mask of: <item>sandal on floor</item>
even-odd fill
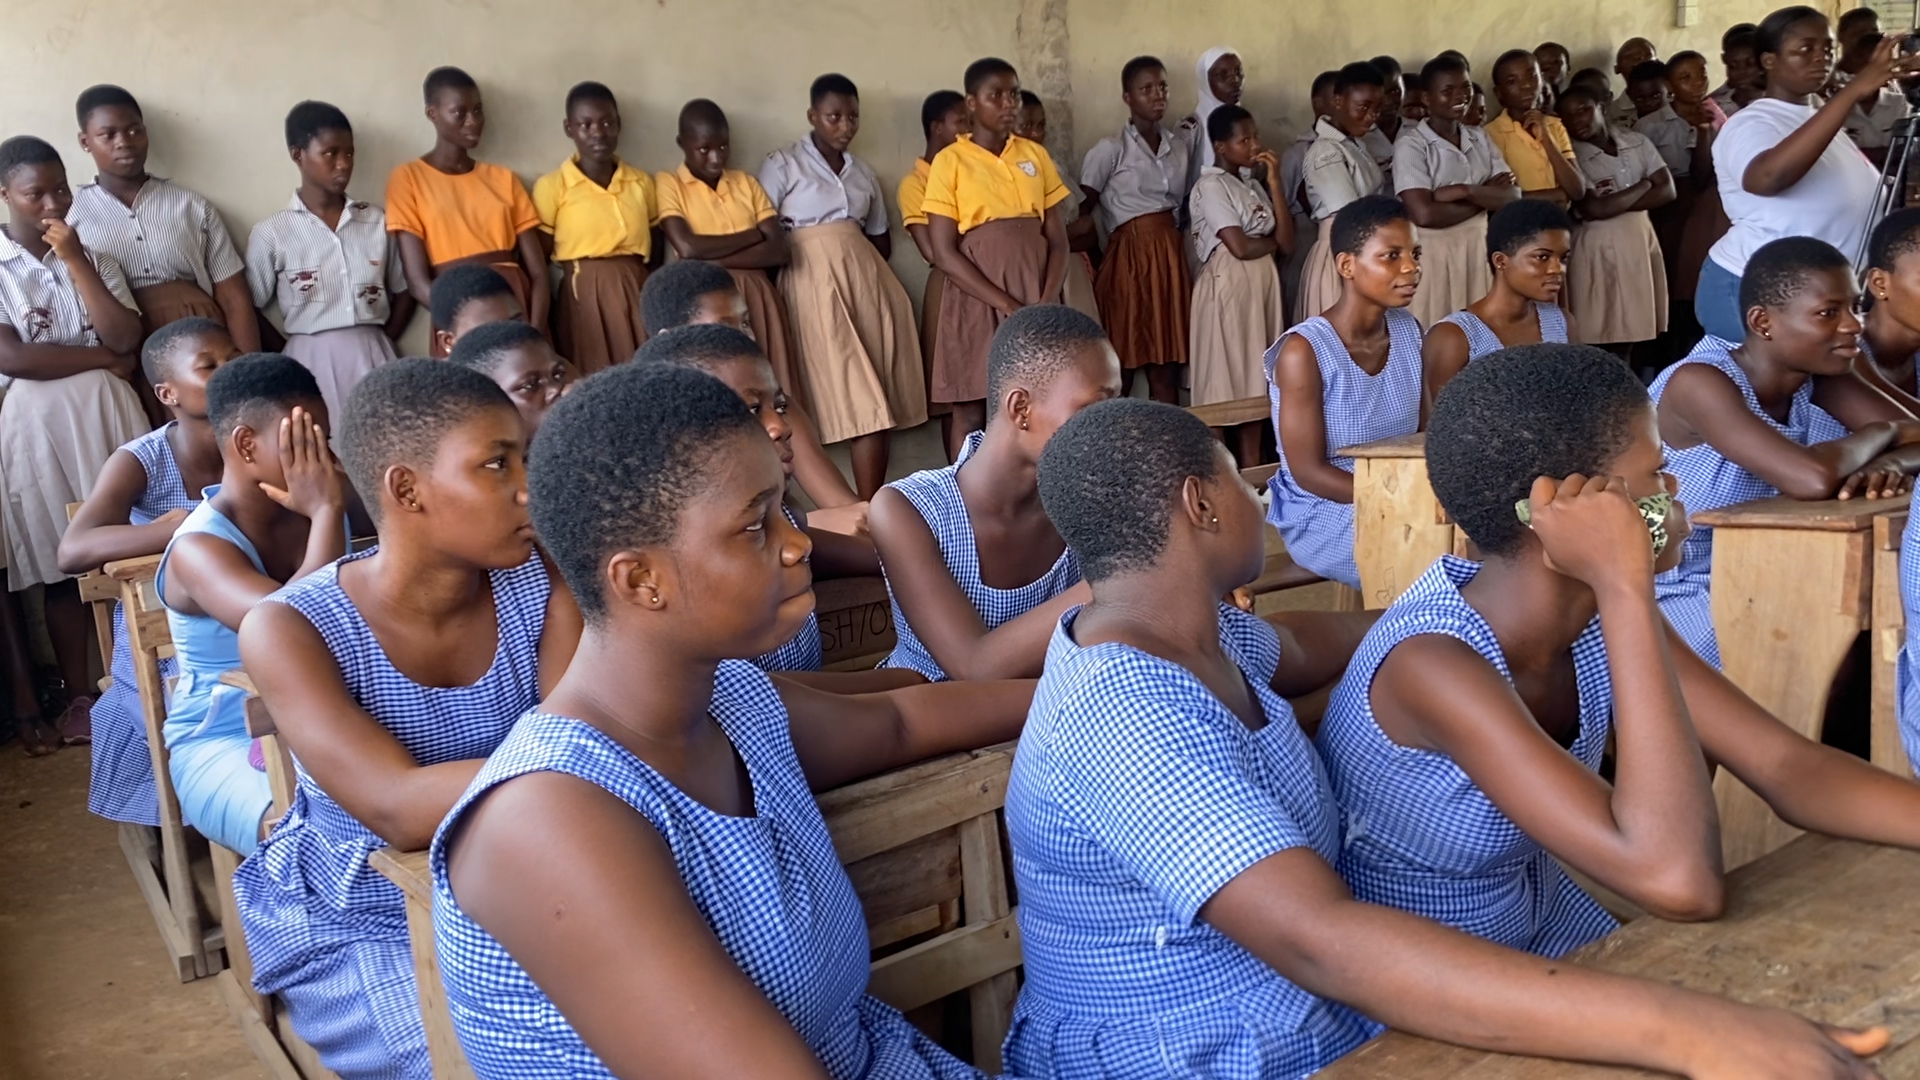
[[[83,746],[91,743],[91,708],[94,698],[82,694],[70,700],[59,721],[58,728],[61,741],[65,746]]]
[[[48,723],[35,717],[22,719],[17,722],[22,748],[26,756],[35,758],[52,755],[61,748],[61,741],[55,729]]]

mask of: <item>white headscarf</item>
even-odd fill
[[[1225,103],[1216,97],[1211,90],[1209,74],[1213,65],[1226,56],[1240,57],[1237,50],[1227,47],[1215,47],[1202,54],[1197,62],[1198,102],[1194,115],[1197,122],[1198,163],[1196,167],[1210,166],[1215,162],[1212,142],[1208,135],[1207,126],[1211,113]]]

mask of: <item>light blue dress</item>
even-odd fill
[[[919,472],[890,484],[914,506],[933,535],[949,571],[989,631],[1041,605],[1082,581],[1076,554],[1066,547],[1049,570],[1031,583],[1012,589],[996,589],[981,580],[979,552],[958,482],[958,472],[984,440],[984,432],[969,434],[958,462],[946,468]],[[880,667],[912,669],[933,682],[947,681],[948,676],[908,622],[889,581],[892,621],[897,636],[896,648]]]
[[[120,605],[115,604],[113,618],[113,650],[109,670],[113,681],[92,705],[92,738],[88,809],[92,814],[114,821],[151,826],[160,824],[151,748],[148,743],[124,618]],[[147,477],[146,486],[131,507],[129,525],[145,525],[173,510],[190,510],[200,502],[186,491],[167,437],[178,422],[171,422],[120,447],[142,465]],[[159,661],[161,685],[176,672],[173,659]]]
[[[1506,347],[1490,327],[1477,316],[1464,309],[1446,316],[1439,321],[1457,326],[1466,336],[1469,348],[1469,363]],[[1537,319],[1542,343],[1567,343],[1569,338],[1567,321],[1563,310],[1558,305],[1533,302],[1532,306]]]
[[[1344,819],[1344,845],[1338,867],[1358,899],[1403,909],[1509,947],[1555,958],[1611,932],[1618,923],[1566,875],[1549,853],[1511,821],[1448,755],[1395,743],[1377,725],[1370,701],[1376,673],[1397,645],[1419,635],[1441,635],[1464,642],[1510,679],[1506,658],[1491,628],[1459,592],[1479,571],[1479,565],[1450,555],[1441,558],[1392,604],[1364,640],[1332,697],[1316,739]],[[1604,640],[1597,616],[1572,646],[1580,706],[1579,732],[1568,751],[1590,770],[1598,771],[1611,728],[1613,694]]]
[[[710,713],[736,749],[751,781],[754,816],[726,817],[697,802],[601,731],[575,719],[534,712],[523,718],[483,768],[437,833],[431,848],[435,937],[443,981],[459,1041],[479,1080],[582,1080],[614,1076],[512,956],[462,910],[447,877],[447,836],[470,807],[499,784],[532,772],[558,772],[580,778],[617,796],[656,829],[672,853],[690,898],[734,961],[803,1038],[834,1080],[970,1080],[981,1075],[930,1042],[893,1009],[866,995],[870,951],[862,909],[837,855],[790,739],[786,709],[765,674],[743,661],[727,661],[717,671]],[[633,979],[654,978],[647,970],[635,970]]]
[[[1275,370],[1282,347],[1293,336],[1304,338],[1313,349],[1322,382],[1326,450],[1331,464],[1351,474],[1354,459],[1337,454],[1341,449],[1418,431],[1423,390],[1422,331],[1416,318],[1404,309],[1393,309],[1385,313],[1390,342],[1388,361],[1378,374],[1368,375],[1355,364],[1331,323],[1321,315],[1293,327],[1267,350],[1265,361],[1271,413],[1281,465],[1268,483],[1272,497],[1268,517],[1284,539],[1289,555],[1299,565],[1324,578],[1359,589],[1359,572],[1353,556],[1354,505],[1336,502],[1308,493],[1294,478],[1280,433],[1280,393]]]
[[[246,857],[258,844],[259,823],[272,801],[268,778],[247,761],[252,740],[245,727],[245,691],[219,683],[219,675],[241,667],[237,632],[210,616],[182,614],[168,606],[167,615],[177,663],[177,681],[172,690],[163,736],[169,752],[169,769],[185,821],[208,838]],[[267,572],[254,546],[234,523],[214,508],[212,500],[222,487],[207,487],[204,501],[180,524],[156,571],[156,589],[164,605],[166,577],[173,548],[184,537],[196,534],[214,535],[236,546],[262,575]]]
[[[1222,606],[1219,643],[1243,673],[1267,723],[1252,731],[1185,668],[1117,642],[1082,647],[1072,638],[1077,607],[1057,627],[1014,763],[1005,809],[1015,866],[1026,977],[1005,1046],[1005,1067],[1018,1075],[1069,1080],[1187,1077],[1286,1078],[1310,1075],[1380,1031],[1355,1011],[1301,989],[1199,917],[1199,910],[1226,884],[1269,855],[1304,846],[1332,865],[1340,846],[1338,815],[1319,759],[1286,701],[1269,688],[1281,654],[1274,631],[1252,615]]]
[[[1691,522],[1692,532],[1683,544],[1680,564],[1655,578],[1656,595],[1667,619],[1701,658],[1717,669],[1722,666],[1710,601],[1713,529]],[[1787,439],[1807,447],[1847,436],[1845,425],[1812,402],[1813,385],[1811,379],[1794,394],[1786,423],[1777,422],[1761,408],[1746,374],[1731,354],[1732,345],[1709,334],[1686,357],[1663,371],[1649,389],[1656,406],[1676,373],[1693,364],[1708,364],[1727,375],[1739,390],[1748,408]],[[1778,495],[1778,489],[1724,456],[1710,444],[1702,442],[1685,450],[1667,446],[1668,470],[1678,479],[1678,498],[1690,515]]]
[[[342,1080],[428,1080],[432,1073],[417,993],[402,893],[367,862],[370,854],[387,845],[299,769],[296,793],[287,817],[234,876],[234,890],[254,966],[254,985],[263,993],[281,995],[295,1028]],[[537,554],[519,567],[490,573],[497,625],[494,661],[478,681],[462,687],[423,687],[396,669],[339,581],[339,566],[372,556],[371,550],[348,556],[274,594],[268,601],[284,603],[308,619],[333,653],[348,693],[423,766],[484,758],[503,742],[516,719],[539,699],[538,654],[551,585],[547,567]]]

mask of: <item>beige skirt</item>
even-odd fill
[[[1263,396],[1266,392],[1263,358],[1266,349],[1285,332],[1287,326],[1277,267],[1271,258],[1239,260],[1223,245],[1217,248],[1196,276],[1192,297],[1190,342],[1191,368],[1191,404],[1196,406]]]
[[[1098,321],[1101,317],[1094,287],[1094,276],[1088,256],[1084,253],[1070,251],[1067,255],[1061,302]]]
[[[9,588],[14,591],[67,579],[57,566],[57,548],[67,524],[66,504],[86,499],[106,462],[116,449],[151,429],[134,390],[126,381],[99,369],[54,380],[14,380],[0,405],[0,520],[4,520],[9,562]]]
[[[1294,219],[1295,229],[1295,242],[1293,251],[1288,256],[1281,268],[1283,295],[1287,310],[1298,315],[1302,306],[1301,283],[1307,259],[1313,245],[1306,239],[1316,230],[1311,215],[1296,215]]]
[[[1291,313],[1295,325],[1322,314],[1337,302],[1341,293],[1341,280],[1336,270],[1330,244],[1333,217],[1329,216],[1318,224],[1318,236],[1309,249],[1302,269],[1300,281],[1300,301]]]
[[[811,415],[812,405],[807,386],[794,362],[790,320],[780,293],[764,269],[728,269],[737,288],[741,293],[747,309],[750,332],[768,359],[780,384],[791,400]]]
[[[1635,210],[1611,219],[1583,223],[1576,232],[1567,278],[1568,305],[1574,315],[1581,344],[1621,344],[1653,340],[1668,328],[1669,294],[1662,252],[1648,213]]]
[[[338,430],[344,418],[346,402],[355,386],[377,367],[396,359],[397,355],[392,343],[380,327],[364,324],[309,334],[295,334],[288,337],[283,352],[309,369],[315,377],[330,415],[330,435]]]
[[[1480,213],[1466,221],[1444,229],[1417,229],[1417,241],[1422,247],[1421,261],[1422,277],[1410,310],[1425,328],[1483,298],[1491,289],[1492,279],[1486,244],[1488,221],[1486,213]]]
[[[924,369],[910,299],[894,274],[856,222],[848,220],[792,230],[787,236],[792,259],[778,283],[792,321],[798,364],[808,389],[821,443],[830,444],[879,431],[917,426],[926,420]]]

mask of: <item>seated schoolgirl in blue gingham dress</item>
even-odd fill
[[[113,616],[113,652],[109,670],[113,681],[92,706],[92,745],[88,808],[92,814],[118,822],[158,826],[159,816],[152,755],[146,734],[123,613],[116,603]],[[129,525],[145,525],[173,510],[192,510],[200,500],[186,491],[167,436],[178,422],[171,422],[120,447],[144,468],[148,483],[131,507]],[[170,658],[160,660],[161,685],[176,672],[174,660]]]
[[[296,1030],[343,1080],[362,1078],[426,1078],[432,1075],[413,971],[403,895],[366,860],[386,843],[335,802],[302,770],[291,809],[260,849],[234,875],[234,889],[254,966],[254,985],[263,993],[282,995]],[[353,554],[276,593],[265,602],[283,602],[307,617],[335,657],[348,693],[402,744],[420,766],[485,758],[501,743],[517,718],[539,700],[538,653],[551,586],[548,568],[537,554],[518,568],[490,573],[498,626],[498,647],[487,673],[468,687],[422,687],[397,670],[339,582],[339,567],[373,553]]]
[[[907,498],[927,524],[954,579],[978,613],[986,629],[990,631],[1040,605],[1078,584],[1082,579],[1077,556],[1066,548],[1048,571],[1035,581],[1013,589],[995,589],[981,580],[979,553],[958,483],[958,472],[985,439],[982,431],[968,435],[959,460],[949,467],[919,472],[888,485]],[[947,681],[947,674],[925,645],[917,638],[896,597],[890,597],[892,620],[897,639],[896,648],[880,667],[912,669],[932,682]]]
[[[1065,1080],[1183,1076],[1298,1077],[1320,1069],[1380,1030],[1352,1009],[1300,989],[1197,915],[1222,886],[1270,854],[1307,846],[1332,864],[1340,843],[1338,816],[1322,767],[1287,702],[1269,688],[1281,654],[1274,631],[1252,615],[1221,607],[1220,644],[1244,673],[1268,723],[1252,731],[1185,668],[1120,643],[1080,647],[1073,638],[1077,607],[1057,627],[1015,760],[1005,807],[1021,904],[1018,911],[1026,975],[1005,1049],[1009,1072]]]
[[[1717,669],[1722,665],[1711,611],[1710,594],[1713,529],[1695,524],[1682,547],[1682,559],[1675,568],[1655,577],[1656,597],[1668,621],[1701,658]],[[1732,344],[1708,335],[1683,359],[1663,371],[1650,387],[1650,395],[1657,406],[1674,374],[1690,364],[1711,364],[1734,382],[1749,409],[1785,437],[1806,447],[1849,435],[1846,426],[1812,402],[1813,380],[1809,380],[1793,396],[1786,424],[1774,420],[1760,406],[1746,374],[1731,354]],[[1709,443],[1702,442],[1685,450],[1667,446],[1668,469],[1678,480],[1677,498],[1691,517],[1705,511],[1778,495],[1778,489],[1724,456]]]
[[[789,642],[753,660],[754,665],[764,671],[772,672],[787,671],[820,671],[823,665],[823,653],[817,611],[810,613],[800,630]],[[780,510],[795,529],[805,531],[805,521],[783,502]]]
[[[1469,363],[1506,347],[1488,325],[1470,311],[1464,309],[1446,316],[1439,321],[1457,326],[1467,338]],[[1531,303],[1537,319],[1542,343],[1567,343],[1569,339],[1568,328],[1565,313],[1557,304]]]
[[[551,771],[578,777],[615,795],[654,826],[670,849],[690,897],[730,956],[801,1036],[835,1080],[964,1080],[982,1075],[937,1047],[893,1009],[866,995],[870,949],[862,909],[837,855],[791,742],[785,706],[765,675],[745,662],[727,661],[717,669],[710,712],[734,747],[751,778],[753,816],[721,815],[692,798],[602,732],[576,719],[533,712],[525,717],[485,765],[439,829],[431,847],[435,941],[453,1024],[475,1075],[482,1080],[548,1080],[614,1077],[508,951],[463,912],[447,877],[446,839],[466,811],[500,783],[534,772]]]
[[[1322,381],[1326,444],[1330,463],[1351,474],[1354,459],[1338,455],[1341,449],[1418,431],[1423,393],[1422,333],[1417,319],[1405,309],[1391,309],[1385,312],[1390,341],[1388,362],[1378,374],[1370,376],[1355,364],[1331,323],[1321,315],[1297,325],[1266,351],[1265,360],[1271,413],[1281,465],[1268,483],[1272,497],[1268,517],[1281,535],[1294,562],[1320,576],[1358,589],[1359,575],[1353,552],[1354,505],[1331,501],[1309,493],[1296,482],[1288,466],[1279,424],[1280,392],[1274,373],[1283,344],[1292,336],[1301,336],[1312,346]]]
[[[1456,638],[1475,650],[1505,676],[1507,662],[1492,629],[1459,592],[1478,572],[1479,565],[1450,555],[1442,557],[1391,605],[1363,641],[1331,699],[1316,740],[1344,819],[1345,839],[1338,867],[1357,899],[1409,911],[1506,946],[1554,958],[1611,932],[1618,923],[1566,875],[1547,851],[1513,824],[1448,755],[1397,744],[1377,726],[1370,694],[1378,670],[1396,646],[1410,638],[1431,633]],[[1569,753],[1597,772],[1611,727],[1613,695],[1604,639],[1597,616],[1573,645],[1581,723]]]
[[[1910,768],[1920,777],[1920,681],[1915,678],[1914,667],[1920,660],[1920,488],[1916,488],[1903,534],[1899,570],[1902,601],[1906,624],[1906,640],[1898,657],[1897,668],[1898,718],[1900,733]]]

